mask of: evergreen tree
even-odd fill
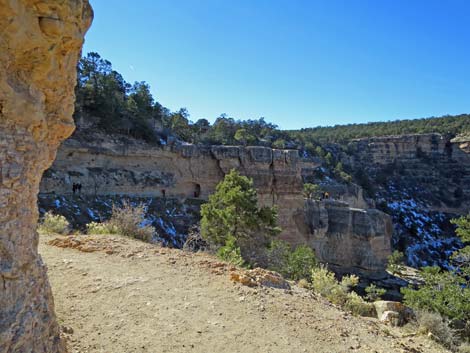
[[[240,247],[243,258],[250,263],[256,262],[260,249],[268,246],[271,238],[280,232],[277,222],[277,213],[275,208],[269,207],[258,207],[257,200],[257,193],[253,186],[253,181],[233,170],[225,176],[224,180],[217,185],[216,192],[210,196],[208,202],[201,207],[201,234],[204,239],[217,247],[221,247],[233,241]]]

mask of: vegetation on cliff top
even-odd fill
[[[100,57],[98,53],[91,52],[82,58],[78,65],[78,77],[77,81],[75,119],[97,127],[108,133],[121,133],[152,142],[158,142],[172,135],[181,140],[194,143],[232,145],[260,145],[278,148],[294,148],[306,151],[311,155],[320,156],[323,152],[317,149],[320,144],[336,142],[343,143],[357,138],[415,133],[429,133],[433,132],[454,135],[470,130],[470,115],[446,116],[412,120],[402,120],[361,124],[340,125],[310,128],[289,131],[281,130],[274,124],[266,122],[264,118],[243,121],[221,114],[212,125],[207,119],[201,118],[194,122],[190,120],[189,112],[184,107],[173,113],[155,100],[150,91],[150,86],[144,82],[127,83],[119,72],[113,70],[111,62]]]

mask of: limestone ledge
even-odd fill
[[[366,138],[354,140],[351,144],[355,151],[355,158],[368,164],[373,163],[385,165],[398,161],[413,160],[419,158],[421,154],[436,158],[442,157],[451,158],[470,164],[470,159],[469,150],[466,148],[468,141],[463,141],[456,139],[451,139],[443,135],[436,133],[430,133],[428,134],[413,134],[390,136]]]

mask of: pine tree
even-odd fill
[[[257,193],[253,186],[253,181],[233,170],[225,176],[224,180],[217,185],[216,192],[210,196],[208,202],[201,207],[201,234],[204,239],[217,247],[221,247],[232,241],[241,249],[241,253],[244,259],[252,264],[255,260],[259,249],[267,246],[271,238],[279,233],[280,229],[277,225],[277,213],[275,207],[258,207],[257,200]]]

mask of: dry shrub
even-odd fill
[[[87,234],[118,234],[131,237],[148,242],[152,242],[155,232],[156,234],[155,228],[150,225],[146,224],[145,215],[145,205],[141,204],[134,206],[125,200],[122,206],[113,205],[112,215],[109,221],[101,223],[92,222],[87,225]]]
[[[119,233],[119,229],[117,229],[117,227],[113,225],[108,222],[100,223],[96,222],[92,222],[86,225],[87,230],[87,234],[117,234]]]
[[[457,352],[460,353],[470,353],[470,343],[462,343],[458,348]]]
[[[357,316],[376,317],[377,315],[374,305],[371,303],[366,302],[363,298],[356,293],[352,292],[348,293],[346,302],[343,308],[349,311],[353,314]]]
[[[418,333],[427,335],[436,341],[440,343],[446,347],[451,349],[454,348],[457,341],[455,331],[449,326],[448,321],[443,318],[440,314],[434,312],[422,311],[418,311],[416,315],[418,327]]]
[[[334,273],[328,271],[325,266],[322,265],[313,269],[312,270],[312,287],[315,292],[326,298],[334,304],[343,305],[348,301],[348,294],[351,289],[357,285],[358,281],[358,277],[353,275],[348,276],[344,276],[340,283],[335,277]]]
[[[113,227],[115,227],[121,235],[127,236],[149,242],[152,241],[155,232],[155,228],[145,223],[145,205],[141,204],[133,206],[127,201],[124,200],[121,207],[113,205],[112,215],[109,224]]]
[[[189,231],[188,237],[187,238],[183,246],[183,250],[192,252],[203,251],[209,251],[210,247],[206,240],[201,236],[199,227],[195,226],[193,226]]]
[[[45,213],[44,217],[38,228],[39,232],[46,233],[67,234],[70,228],[70,224],[64,216],[60,215],[56,215],[49,211],[49,212]]]

